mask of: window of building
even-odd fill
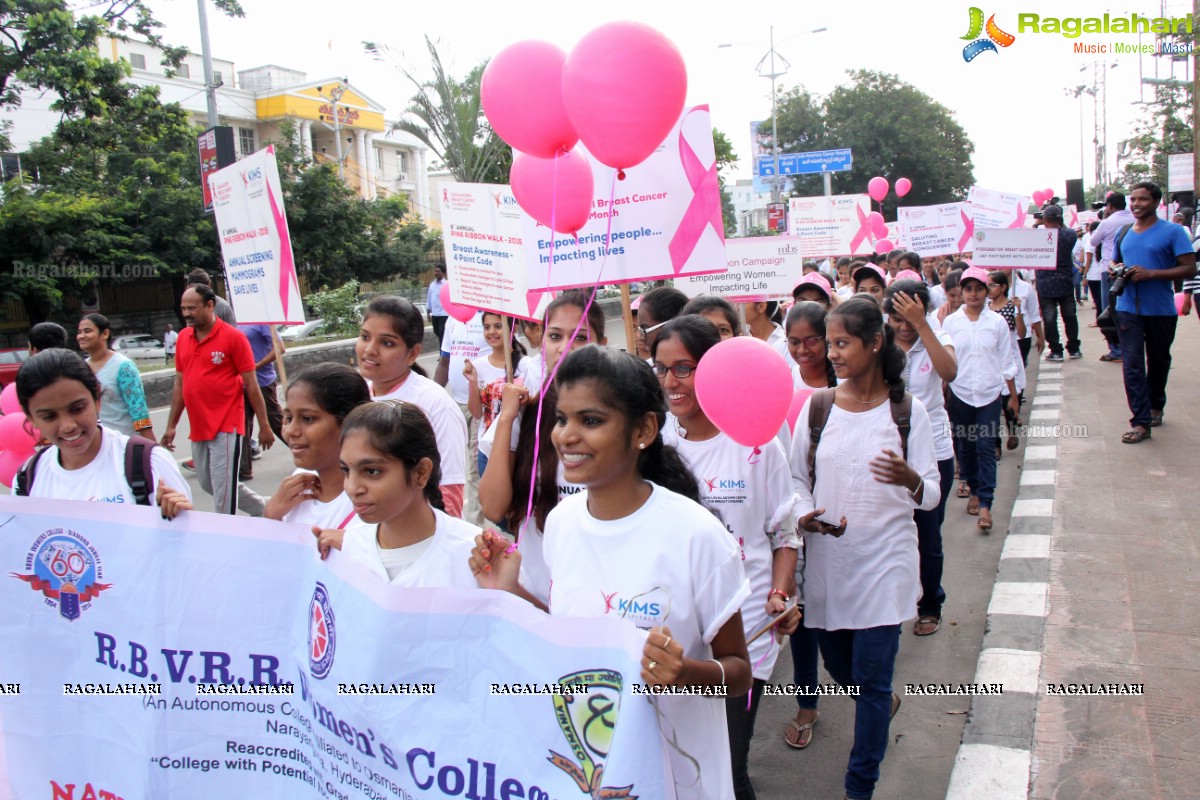
[[[224,85],[222,72],[218,71],[213,72],[213,82],[214,86],[219,87]]]
[[[184,63],[179,65],[177,73],[179,78],[188,79],[190,78],[190,68],[188,64]]]
[[[146,70],[146,63],[144,54],[131,53],[129,57],[131,66],[135,69],[142,70]]]
[[[382,148],[374,148],[375,150],[377,172],[382,174],[384,170],[384,156]]]
[[[256,151],[255,140],[255,131],[251,128],[238,128],[240,152],[243,156],[251,154]]]
[[[403,175],[408,173],[406,153],[398,151],[396,154],[398,172]]]

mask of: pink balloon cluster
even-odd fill
[[[677,121],[686,99],[687,80],[684,60],[675,45],[660,32],[641,23],[625,21],[606,24],[586,34],[569,55],[552,43],[531,40],[514,43],[491,60],[482,77],[481,98],[486,116],[497,134],[517,151],[511,174],[513,192],[518,202],[535,220],[559,233],[575,234],[588,220],[595,191],[590,162],[574,145],[580,140],[595,159],[620,171],[639,164],[658,148]]]
[[[1039,207],[1050,201],[1055,195],[1054,191],[1050,187],[1042,190],[1035,190],[1031,195],[1034,203]]]
[[[10,383],[0,394],[0,410],[3,414],[0,418],[0,483],[7,487],[12,487],[14,478],[21,465],[33,454],[37,439],[17,400],[15,383]]]

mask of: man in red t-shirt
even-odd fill
[[[237,481],[240,450],[244,433],[243,390],[244,386],[261,428],[260,447],[267,449],[274,443],[274,437],[267,419],[265,404],[255,376],[255,364],[249,342],[241,331],[219,319],[215,312],[215,294],[210,287],[198,284],[187,287],[181,298],[181,313],[188,326],[177,339],[176,368],[170,413],[161,445],[173,451],[177,424],[184,409],[188,412],[193,457],[201,488],[214,496],[217,513],[237,514],[239,486]]]

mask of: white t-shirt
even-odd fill
[[[379,401],[395,399],[414,404],[424,412],[431,423],[437,442],[440,455],[441,485],[450,486],[466,484],[466,454],[467,432],[466,421],[460,409],[444,388],[429,379],[411,371],[402,383],[386,395],[372,395],[372,400]]]
[[[495,418],[499,414],[501,406],[503,387],[507,374],[505,367],[496,367],[490,361],[490,356],[485,355],[471,361],[476,373],[476,389],[480,394],[484,403],[481,423],[485,431],[491,428]],[[529,357],[522,357],[518,363],[514,375],[514,380],[521,378],[527,373]]]
[[[29,496],[43,498],[134,504],[135,498],[126,480],[125,463],[125,448],[130,436],[99,426],[100,448],[96,456],[89,464],[77,469],[69,470],[62,467],[57,446],[49,446],[39,458]],[[191,500],[190,486],[181,474],[173,457],[165,448],[156,446],[151,450],[150,503],[157,508],[156,488],[160,478],[169,487],[183,493]]]
[[[929,287],[930,301],[930,312],[935,311],[947,302],[944,288],[941,284]]]
[[[528,388],[532,396],[540,393],[542,384],[546,373],[544,355],[540,350],[529,355],[519,363],[515,379],[519,379],[522,385]]]
[[[522,557],[521,565],[521,582],[524,588],[548,606],[550,601],[551,587],[551,577],[545,554],[544,535],[537,525],[536,517],[532,516],[522,523],[518,547]],[[564,478],[563,466],[559,461],[556,479],[558,502],[562,503],[567,497],[584,492],[585,487],[568,481]],[[527,506],[528,496],[514,499]]]
[[[310,526],[318,526],[324,529],[344,529],[352,525],[361,524],[353,510],[353,502],[344,491],[328,502],[322,502],[312,498],[300,502],[282,517],[283,522],[304,524]],[[316,474],[313,470],[296,469],[292,474],[305,473]]]
[[[944,402],[944,383],[935,368],[922,340],[918,339],[907,353],[904,377],[908,391],[925,406],[929,418],[934,439],[935,458],[939,461],[954,457],[950,425]],[[944,346],[953,347],[953,342],[949,334],[939,330],[936,334],[937,340]]]
[[[723,625],[738,611],[750,593],[737,544],[722,524],[703,507],[682,496],[651,483],[651,497],[635,513],[618,520],[596,520],[588,511],[586,490],[565,500],[547,517],[545,552],[553,583],[550,612],[559,616],[592,617],[616,615],[644,629],[666,624],[687,658],[708,659],[713,655],[710,644]],[[692,696],[662,696],[658,698],[659,724],[666,741],[677,744],[668,750],[678,799],[700,798],[733,799],[729,746],[723,698]]]
[[[1025,280],[1018,278],[1010,284],[1009,297],[1019,299],[1022,313],[1026,324],[1026,339],[1031,337],[1033,324],[1042,322],[1039,302],[1035,286]]]
[[[835,290],[839,297],[847,299],[854,295],[854,289],[852,285],[848,285],[844,286],[840,286]]]
[[[469,567],[469,561],[475,538],[482,530],[462,520],[451,517],[436,509],[432,509],[437,523],[433,536],[408,548],[399,548],[400,560],[408,560],[404,557],[415,555],[408,567],[393,577],[388,577],[387,565],[389,551],[381,551],[376,541],[377,524],[361,524],[345,529],[342,552],[367,566],[371,571],[392,585],[410,588],[443,588],[478,589],[478,584]]]
[[[739,444],[724,434],[702,441],[692,441],[679,437],[673,416],[669,415],[663,430],[664,443],[675,447],[699,480],[701,496],[708,507],[719,515],[726,528],[738,542],[744,569],[752,591],[740,610],[747,639],[769,621],[766,606],[768,596],[773,587],[773,551],[782,548],[800,549],[795,531],[797,519],[794,513],[796,499],[785,452],[775,439],[761,447],[757,458],[753,457],[753,449]],[[774,636],[764,634],[748,647],[754,678],[770,679],[779,648]]]
[[[798,516],[823,507],[825,520],[848,519],[845,533],[839,538],[824,534],[806,534],[805,627],[828,630],[858,630],[900,623],[912,617],[920,592],[917,530],[913,515],[914,508],[935,509],[940,499],[940,476],[935,459],[929,417],[920,399],[913,397],[907,462],[924,480],[922,503],[918,506],[904,487],[876,481],[868,465],[885,449],[902,452],[899,432],[892,418],[889,402],[858,414],[833,406],[820,440],[815,460],[816,488],[812,490],[808,468],[810,399],[800,413],[795,436],[791,456],[793,481],[798,497]]]
[[[491,347],[486,344],[483,333],[482,312],[478,312],[469,322],[463,323],[451,317],[447,319],[442,353],[449,355],[447,390],[456,403],[464,405],[469,402],[470,385],[462,371],[465,363],[487,353]]]

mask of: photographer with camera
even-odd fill
[[[1058,326],[1058,317],[1061,310],[1067,340],[1066,349],[1071,359],[1081,358],[1078,320],[1074,292],[1074,265],[1072,254],[1078,237],[1073,229],[1063,227],[1062,208],[1051,203],[1042,209],[1042,224],[1044,228],[1058,231],[1056,268],[1052,270],[1039,270],[1036,275],[1036,285],[1045,335],[1051,352],[1047,357],[1048,361],[1064,361],[1063,349]]]
[[[1116,308],[1127,400],[1132,414],[1131,430],[1122,435],[1123,443],[1139,443],[1152,437],[1150,429],[1162,424],[1166,398],[1166,385],[1171,362],[1170,350],[1176,332],[1177,312],[1174,304],[1173,281],[1189,279],[1196,274],[1196,255],[1186,232],[1181,226],[1159,219],[1156,212],[1162,197],[1162,190],[1152,182],[1141,182],[1133,186],[1129,199],[1134,222],[1116,235],[1110,272],[1113,277],[1111,292],[1117,296]]]

